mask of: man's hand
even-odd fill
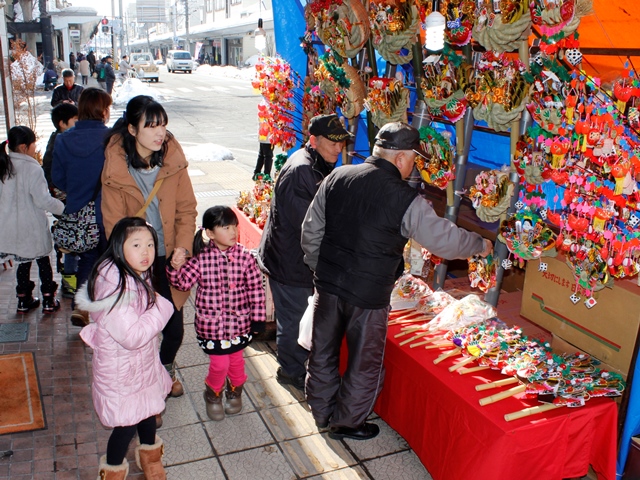
[[[482,257],[486,257],[493,252],[493,244],[490,240],[486,239],[482,239],[484,240],[484,249],[479,255]]]

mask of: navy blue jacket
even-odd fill
[[[105,160],[104,151],[104,140],[110,129],[103,122],[96,120],[83,120],[77,122],[74,127],[56,136],[51,173],[53,184],[67,194],[65,213],[76,213],[92,199],[96,186],[100,180]],[[101,197],[99,192],[96,203],[97,222],[102,225],[102,216],[100,208]]]

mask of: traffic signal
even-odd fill
[[[107,18],[105,17],[101,20],[102,28],[102,32],[105,33],[109,33],[109,22]]]

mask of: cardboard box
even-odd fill
[[[541,260],[549,265],[546,272],[539,271],[537,261],[529,262],[526,273],[522,301],[521,315],[626,375],[628,373],[640,322],[640,289],[635,282],[627,280],[617,280],[613,289],[606,288],[592,295],[597,302],[592,308],[586,308],[584,295],[575,305],[570,298],[575,290],[575,281],[571,271],[562,258],[545,258]]]

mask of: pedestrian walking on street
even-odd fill
[[[170,284],[179,290],[188,292],[197,284],[195,326],[198,343],[209,356],[209,371],[205,381],[205,391],[206,413],[211,420],[219,421],[242,410],[242,390],[247,378],[244,366],[243,350],[252,340],[252,334],[264,331],[266,318],[265,297],[261,274],[255,259],[247,248],[237,242],[238,218],[229,206],[216,206],[208,209],[203,215],[202,228],[194,235],[193,256],[186,263],[173,260],[166,266]],[[223,392],[226,400],[223,406]]]
[[[88,61],[86,56],[83,56],[82,60],[80,60],[79,65],[79,73],[82,77],[82,85],[87,87],[88,83],[88,79],[91,74],[91,69],[89,61]]]
[[[43,298],[42,305],[42,312],[49,314],[59,309],[61,303],[55,298],[58,285],[53,279],[53,273],[49,256],[53,247],[46,211],[60,216],[64,210],[64,204],[50,195],[43,171],[36,159],[36,137],[33,131],[25,126],[16,126],[9,130],[8,139],[0,144],[0,226],[0,261],[12,259],[18,264],[16,272],[17,283],[16,292],[18,299],[17,313],[24,314],[40,305],[40,300],[32,295],[36,284],[29,279],[33,260],[37,262]]]
[[[95,70],[96,58],[94,53],[92,49],[90,51],[86,57],[89,63],[90,67],[90,75],[94,75],[93,74]]]
[[[114,83],[116,78],[115,71],[112,65],[114,59],[110,56],[108,56],[103,59],[105,63],[104,62],[103,69],[105,82],[105,86],[107,93],[112,94],[113,88]]]
[[[311,346],[305,394],[318,428],[330,427],[329,436],[335,439],[348,438],[363,440],[378,436],[379,426],[366,422],[382,389],[384,374],[383,362],[388,323],[389,304],[392,288],[403,270],[403,249],[410,237],[435,255],[445,259],[467,258],[477,254],[487,256],[492,250],[492,243],[478,234],[461,229],[448,220],[438,217],[430,203],[405,182],[414,167],[416,157],[421,150],[419,131],[406,123],[394,122],[383,126],[378,133],[372,155],[363,164],[342,166],[327,177],[320,187],[304,219],[301,236],[305,262],[314,272],[315,296]],[[348,365],[344,374],[340,374],[340,352],[345,336],[348,349]]]
[[[78,292],[78,306],[89,312],[93,322],[81,330],[80,337],[93,350],[92,367],[92,396],[95,410],[102,424],[113,429],[107,444],[106,454],[100,458],[99,479],[120,480],[126,478],[129,468],[125,457],[130,443],[137,432],[140,444],[136,448],[136,462],[147,479],[166,479],[162,459],[164,447],[163,442],[156,434],[155,416],[164,410],[166,397],[171,389],[171,378],[158,359],[159,335],[173,313],[173,304],[153,291],[151,270],[156,254],[157,236],[155,230],[140,217],[121,219],[114,227],[106,251],[98,260],[90,275],[88,283]]]
[[[278,367],[276,378],[282,384],[291,385],[300,390],[304,390],[308,351],[298,344],[300,320],[308,305],[308,297],[313,294],[313,274],[303,260],[303,253],[300,243],[302,222],[308,207],[325,177],[331,173],[349,135],[336,114],[314,116],[309,123],[309,142],[289,158],[279,175],[274,188],[274,193],[259,250],[262,263],[268,276],[277,315],[277,329],[276,336]]]
[[[107,237],[118,220],[127,216],[142,216],[155,228],[159,238],[157,246],[158,258],[154,266],[154,273],[159,283],[158,293],[174,303],[174,313],[164,329],[159,357],[174,380],[170,396],[179,397],[185,392],[176,374],[175,359],[182,342],[184,331],[182,308],[190,294],[170,288],[165,268],[168,256],[179,263],[191,255],[194,233],[196,229],[197,203],[187,168],[188,164],[180,144],[167,129],[168,117],[162,105],[149,96],[139,95],[129,100],[123,117],[116,122],[106,142],[104,169],[102,173],[102,210]]]

